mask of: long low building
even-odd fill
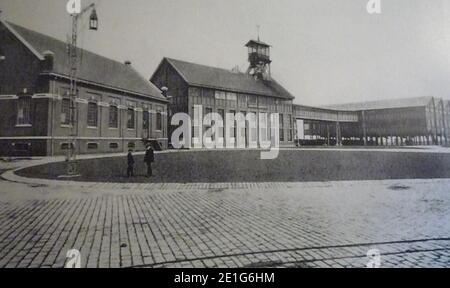
[[[394,99],[378,101],[356,103],[328,106],[320,108],[315,108],[296,105],[294,109],[297,120],[297,136],[299,143],[314,144],[372,145],[378,146],[389,145],[449,145],[450,121],[450,101],[432,97],[418,97],[416,98]]]
[[[167,131],[167,100],[158,88],[148,81],[133,68],[129,62],[121,63],[82,49],[77,50],[80,59],[77,76],[78,92],[75,98],[69,96],[70,84],[69,77],[70,73],[68,47],[67,43],[11,23],[0,21],[0,105],[0,154],[5,155],[34,156],[63,155],[74,145],[78,153],[107,153],[122,152],[130,149],[143,150],[147,141],[163,148],[167,147],[168,142]]]

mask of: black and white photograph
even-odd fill
[[[309,268],[450,268],[450,0],[38,0],[0,0],[0,268],[147,268],[151,270],[174,271],[169,287],[225,287],[229,284],[246,284],[255,287],[281,283],[276,271]]]

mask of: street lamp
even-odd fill
[[[92,11],[89,20],[89,29],[94,31],[98,30],[98,18],[94,2],[83,9],[78,13],[71,14],[72,20],[72,33],[71,42],[69,46],[69,62],[70,68],[69,72],[70,88],[70,108],[71,130],[71,134],[72,140],[69,146],[67,158],[68,165],[67,168],[67,173],[69,177],[78,176],[78,171],[76,163],[76,151],[77,131],[76,127],[77,121],[76,116],[76,110],[75,101],[78,95],[77,79],[78,65],[78,50],[77,46],[78,32],[78,22],[87,12]]]
[[[90,18],[90,23],[89,21],[90,26],[90,30],[94,30],[97,31],[98,29],[98,17],[96,11],[96,9],[94,8],[91,13]]]
[[[2,49],[0,47],[0,62],[4,61],[6,58],[4,53]]]
[[[168,87],[164,86],[161,88],[162,94],[166,97],[167,97],[167,93],[169,89]]]

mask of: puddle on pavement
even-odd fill
[[[389,190],[398,191],[410,190],[412,188],[409,186],[397,184],[395,185],[391,185],[393,186],[388,187]]]

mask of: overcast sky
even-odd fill
[[[98,5],[100,31],[81,30],[79,45],[84,48],[120,61],[131,60],[133,64],[146,78],[150,77],[164,56],[230,69],[237,65],[244,71],[247,67],[245,42],[257,36],[257,25],[261,25],[261,39],[272,45],[272,75],[296,97],[296,104],[318,105],[382,99],[424,96],[434,96],[450,99],[450,0],[382,0],[382,15],[369,15],[366,10],[367,0],[174,0],[94,0]],[[1,18],[65,40],[70,32],[70,18],[65,9],[67,0],[0,0]],[[93,1],[82,0],[84,6]]]

